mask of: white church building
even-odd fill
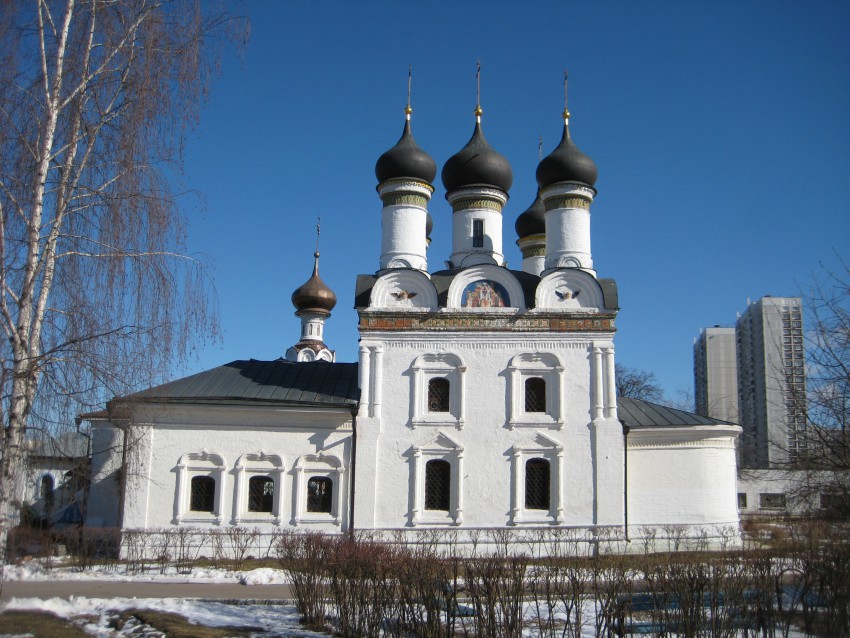
[[[427,255],[431,222],[427,205],[435,190],[436,162],[412,139],[409,105],[401,139],[376,162],[377,189],[382,203],[379,270],[356,277],[355,305],[359,316],[359,362],[341,364],[324,342],[324,326],[337,299],[319,276],[319,252],[311,278],[291,296],[302,325],[300,340],[280,359],[238,361],[110,402],[104,411],[88,415],[93,435],[93,480],[87,523],[128,529],[256,527],[269,534],[281,528],[339,534],[363,530],[412,539],[423,531],[450,530],[461,544],[492,530],[529,530],[554,537],[567,531],[585,540],[614,539],[621,547],[673,529],[716,540],[738,531],[735,449],[739,426],[615,395],[615,343],[618,297],[614,280],[597,278],[590,242],[591,206],[595,196],[596,166],[571,140],[567,110],[561,142],[537,167],[538,198],[514,223],[523,257],[522,271],[508,269],[503,253],[503,211],[513,179],[510,164],[484,140],[479,108],[471,140],[443,165],[441,177],[452,211],[452,249],[445,270],[429,271]]]

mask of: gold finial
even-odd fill
[[[316,239],[316,249],[314,254],[314,258],[315,257],[317,261],[320,255],[319,252],[320,224],[321,224],[321,217],[319,216],[317,217],[316,234],[317,234]]]
[[[412,77],[412,65],[409,65],[408,79],[407,98],[407,103],[404,111],[408,121],[412,112],[411,99]]]
[[[477,62],[476,80],[477,86],[477,93],[476,106],[474,112],[477,122],[481,123],[480,122],[481,115],[483,114],[483,110],[480,104],[480,83],[481,65],[480,58]]]
[[[564,106],[563,117],[565,121],[565,124],[568,124],[570,113],[567,106],[568,73],[566,69],[564,72]]]

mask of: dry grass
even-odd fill
[[[0,634],[14,636],[32,636],[36,638],[54,638],[60,636],[64,638],[91,638],[88,634],[68,620],[60,618],[52,613],[33,611],[8,611],[0,614]]]
[[[176,614],[149,610],[131,610],[122,613],[113,624],[118,629],[123,628],[125,624],[131,622],[135,624],[148,626],[161,632],[169,638],[232,638],[246,637],[254,633],[263,632],[263,628],[253,627],[206,627],[189,622],[186,618]]]

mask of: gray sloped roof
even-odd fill
[[[639,428],[654,428],[694,426],[733,425],[727,422],[652,403],[647,401],[623,397],[617,397],[618,418],[630,429]]]
[[[206,402],[229,401],[267,402],[282,405],[350,408],[357,405],[359,398],[357,363],[332,363],[320,361],[306,362],[291,362],[281,359],[270,361],[251,360],[234,361],[212,369],[139,392],[128,397],[132,400],[176,402]]]

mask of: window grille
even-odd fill
[[[214,512],[215,488],[215,479],[208,476],[194,476],[191,481],[190,510],[198,512]]]
[[[332,513],[333,483],[331,479],[326,477],[313,477],[308,481],[307,512]]]
[[[525,505],[526,509],[544,510],[550,510],[550,463],[544,459],[536,458],[528,460],[526,464],[525,483]]]
[[[271,513],[273,510],[274,488],[274,482],[272,478],[267,476],[257,476],[249,478],[248,509],[249,512],[264,512]]]
[[[546,411],[546,384],[543,378],[534,377],[530,378],[525,381],[525,412],[541,413]]]
[[[425,487],[425,510],[441,510],[448,511],[450,507],[451,475],[451,467],[449,462],[442,460],[432,460],[427,462],[426,466]]]
[[[449,406],[450,384],[448,379],[442,378],[431,378],[428,384],[428,412],[450,412]]]
[[[786,498],[784,493],[761,493],[759,496],[761,509],[786,509]]]

